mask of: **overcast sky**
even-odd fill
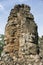
[[[43,35],[43,0],[0,0],[0,34],[4,34],[5,28],[5,26],[7,22],[9,14],[11,10],[14,6],[16,4],[26,4],[30,6],[31,7],[31,11],[34,16],[34,19],[38,26],[38,30],[39,36]]]

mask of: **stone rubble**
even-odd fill
[[[28,6],[24,4],[20,5],[15,5],[14,9],[11,10],[10,15],[8,18],[8,19],[5,29],[5,39],[4,37],[5,44],[3,48],[3,51],[1,55],[0,65],[43,65],[43,62],[40,56],[39,55],[39,50],[38,41],[38,37],[37,26],[34,20],[34,17],[30,11],[30,6]]]

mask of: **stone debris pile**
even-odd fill
[[[30,6],[28,6],[24,4],[20,5],[15,5],[14,9],[12,9],[8,18],[8,19],[5,29],[5,36],[4,41],[5,39],[5,44],[3,48],[3,51],[1,55],[1,60],[0,60],[2,65],[43,65],[43,62],[40,56],[39,55],[39,50],[38,41],[38,37],[37,26],[34,20],[34,17],[30,11]]]

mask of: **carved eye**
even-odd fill
[[[5,52],[5,54],[8,54],[10,52]]]
[[[9,34],[12,36],[14,36],[14,35],[16,31],[17,30],[12,29]]]
[[[18,23],[14,21],[9,24],[12,26],[16,26],[17,24]]]
[[[12,38],[8,41],[11,43],[14,43],[16,39],[17,38]]]

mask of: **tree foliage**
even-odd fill
[[[0,34],[0,56],[3,49],[4,43],[4,35],[2,34]]]

